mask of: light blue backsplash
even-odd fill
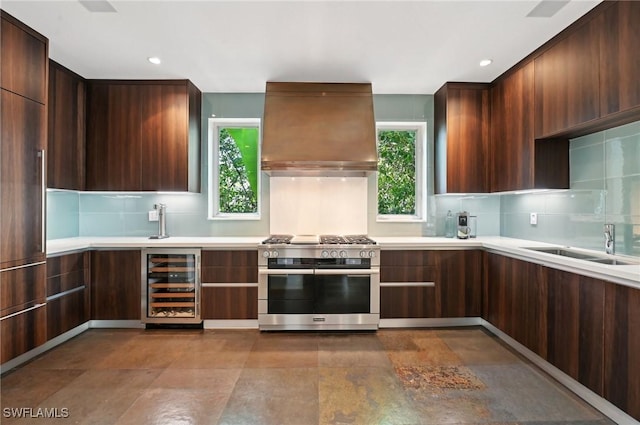
[[[427,121],[428,218],[426,223],[381,223],[375,221],[375,178],[369,178],[368,232],[374,237],[394,235],[421,236],[444,235],[444,223],[447,210],[454,212],[466,211],[478,217],[478,236],[498,235],[603,250],[603,224],[610,223],[616,224],[616,252],[640,257],[640,121],[572,140],[570,146],[570,190],[533,193],[434,195],[433,184],[434,144],[433,127],[433,95],[373,95],[376,121]],[[269,234],[269,178],[264,173],[262,183],[262,216],[260,220],[207,220],[207,150],[208,117],[262,118],[264,93],[218,94],[203,94],[202,147],[202,190],[201,194],[104,193],[49,191],[47,198],[47,239],[55,239],[78,236],[145,236],[157,233],[157,222],[148,222],[148,213],[155,203],[166,203],[168,234],[175,236],[260,236]],[[529,225],[530,212],[538,213],[538,225]]]
[[[570,190],[529,194],[506,194],[501,196],[501,235],[511,237],[535,240],[598,250],[604,250],[603,225],[612,222],[616,227],[616,253],[640,257],[640,121],[630,124],[571,140],[570,147]],[[530,212],[538,212],[538,225],[529,225]]]
[[[447,212],[451,211],[455,218],[456,213],[466,211],[471,215],[477,217],[477,236],[494,236],[500,234],[500,195],[496,194],[467,194],[463,195],[449,194],[435,196],[436,216],[436,234],[443,237],[445,233],[445,224]]]
[[[47,240],[74,237],[79,237],[79,194],[72,191],[47,191],[47,226],[46,228]]]
[[[202,101],[202,142],[201,193],[195,194],[119,193],[64,192],[50,191],[48,195],[49,209],[47,218],[49,229],[46,237],[53,239],[77,236],[147,236],[157,233],[157,222],[148,222],[148,213],[156,203],[165,203],[167,207],[167,234],[175,236],[263,236],[269,234],[269,179],[266,173],[262,175],[261,220],[207,220],[208,119],[214,115],[218,118],[262,118],[264,103],[264,93],[204,93]],[[374,95],[374,105],[376,120],[393,121],[427,121],[429,192],[433,194],[433,95]],[[375,212],[369,215],[369,233],[377,235],[419,235],[434,234],[435,208],[430,208],[428,223],[375,223]]]

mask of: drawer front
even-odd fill
[[[53,299],[47,302],[47,339],[51,339],[84,323],[89,320],[89,291],[85,288],[83,288]]]
[[[380,287],[380,319],[401,318],[430,318],[439,317],[436,308],[436,292],[435,287],[427,286],[395,286],[391,287]]]
[[[41,304],[4,317],[0,318],[0,331],[2,335],[2,342],[0,354],[0,363],[4,363],[45,343],[47,338],[46,319],[46,304]]]
[[[253,319],[258,319],[258,287],[203,287],[201,300],[202,310],[202,319],[209,319],[226,320]]]
[[[47,278],[51,278],[60,275],[80,270],[89,269],[89,253],[86,252],[71,254],[55,257],[47,258]]]
[[[257,267],[258,254],[256,250],[223,251],[203,250],[201,254],[202,258],[202,267],[237,267],[244,268]]]
[[[19,306],[38,300],[42,301],[46,296],[45,284],[46,264],[38,264],[4,271],[0,272],[0,311]]]

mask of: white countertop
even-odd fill
[[[382,249],[484,249],[550,267],[614,282],[640,289],[640,265],[609,265],[529,250],[525,248],[544,247],[560,247],[556,245],[533,241],[499,237],[482,237],[464,240],[440,237],[373,237]],[[266,236],[260,237],[172,237],[164,239],[150,239],[146,237],[85,237],[51,240],[47,242],[47,256],[59,255],[69,252],[90,249],[132,249],[172,247],[180,248],[241,249],[256,248]],[[604,253],[588,250],[579,250],[589,254],[601,255]]]

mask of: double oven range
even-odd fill
[[[264,241],[258,248],[258,320],[260,330],[373,330],[378,329],[380,297],[379,247],[374,241],[362,235],[339,236],[333,235],[311,236],[274,235]]]

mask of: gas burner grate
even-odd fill
[[[321,235],[320,238],[320,243],[323,244],[348,244],[347,240],[343,237],[339,235]]]
[[[263,244],[290,244],[293,237],[293,235],[270,235],[269,238],[265,239],[262,243]]]
[[[376,243],[375,241],[371,239],[366,235],[347,235],[343,237],[346,239],[346,240],[348,244],[370,245],[375,245]]]

